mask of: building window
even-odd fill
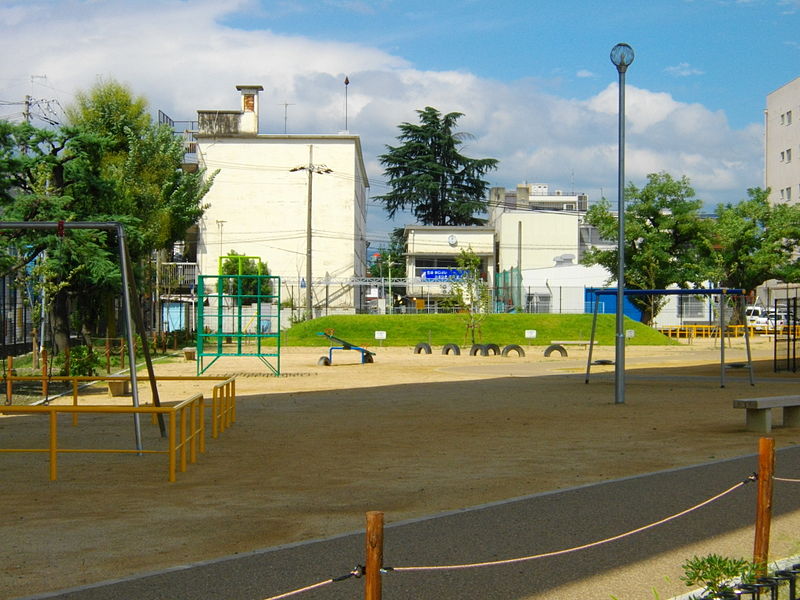
[[[786,116],[786,125],[791,125],[792,121],[792,111],[787,111]]]
[[[785,191],[786,191],[785,198],[786,202],[790,202],[791,200],[791,191],[792,191],[790,187],[787,187]]]
[[[792,158],[792,153],[791,149],[787,149],[786,152],[786,163],[791,162]]]
[[[707,308],[703,297],[689,296],[678,296],[678,316],[683,319],[701,319],[705,317]]]
[[[780,154],[780,162],[785,162],[785,151],[781,151]]]

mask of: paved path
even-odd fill
[[[602,539],[651,523],[690,507],[738,483],[757,469],[757,457],[746,457],[532,496],[429,518],[388,525],[385,534],[385,564],[390,567],[468,563],[523,556],[569,548]],[[413,599],[466,600],[546,598],[548,590],[707,538],[753,524],[757,484],[748,484],[710,505],[674,521],[618,541],[566,555],[506,566],[419,573],[389,573],[383,576],[385,600]],[[275,548],[111,582],[28,598],[56,598],[66,600],[184,600],[259,600],[346,573],[358,563],[363,563],[363,534],[352,534],[325,540]],[[350,579],[293,597],[305,600],[350,600],[363,597],[361,580]],[[799,484],[775,482],[775,516],[800,509]],[[776,472],[779,477],[800,478],[800,447],[778,450]]]

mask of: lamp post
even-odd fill
[[[618,133],[619,137],[618,154],[618,260],[616,316],[615,392],[615,404],[624,404],[625,386],[625,343],[624,320],[624,291],[625,287],[624,270],[625,221],[624,190],[625,124],[625,74],[628,67],[634,60],[634,52],[631,46],[625,43],[620,43],[613,47],[610,54],[610,59],[618,71],[619,81]]]

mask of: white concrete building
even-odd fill
[[[565,194],[558,189],[551,195],[548,184],[538,183],[517,185],[516,190],[507,190],[501,187],[491,188],[489,195],[489,223],[496,231],[496,249],[498,270],[503,271],[512,267],[524,269],[545,268],[566,260],[579,261],[587,248],[605,244],[599,238],[595,229],[583,223],[583,218],[588,208],[588,198],[586,194]]]
[[[575,212],[560,212],[521,210],[510,210],[495,215],[495,220],[491,223],[495,231],[498,270],[502,271],[512,267],[525,269],[549,267],[559,262],[564,255],[570,256],[572,261],[579,258],[581,215]]]
[[[209,206],[199,226],[197,261],[201,275],[217,274],[219,257],[230,252],[260,257],[266,263],[271,274],[282,277],[281,300],[304,308],[310,213],[311,257],[314,316],[330,313],[353,312],[363,306],[363,288],[349,285],[350,279],[366,275],[366,201],[368,184],[359,137],[346,132],[338,134],[281,135],[259,133],[259,86],[236,86],[241,93],[241,110],[198,110],[197,152],[199,165],[217,176],[205,200]]]
[[[458,273],[457,258],[463,250],[472,250],[482,261],[481,276],[490,286],[493,281],[496,260],[494,249],[494,229],[490,227],[456,227],[415,225],[405,227],[406,251],[406,296],[419,309],[435,306],[438,300],[449,293],[450,287],[447,281]]]
[[[797,203],[800,199],[800,77],[767,95],[765,115],[765,186],[771,188],[770,203]]]
[[[548,184],[540,183],[525,183],[517,185],[515,190],[507,190],[502,187],[495,187],[490,189],[489,198],[490,214],[499,211],[518,209],[528,210],[532,209],[587,212],[588,208],[588,198],[586,194],[565,193],[561,190],[556,190],[551,195]]]

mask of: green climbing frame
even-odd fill
[[[241,357],[256,357],[276,375],[280,375],[280,293],[281,285],[279,277],[266,275],[222,275],[202,275],[198,277],[197,374],[202,374],[222,356]]]

